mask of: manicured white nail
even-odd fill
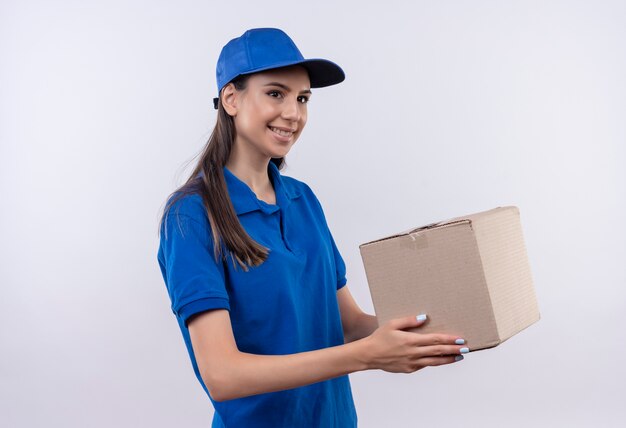
[[[464,356],[462,355],[456,355],[455,358],[455,362],[456,362],[460,361],[464,359]]]
[[[461,347],[459,351],[462,353],[467,353],[469,352],[469,348],[465,347],[462,348]]]
[[[425,321],[427,319],[427,315],[425,314],[421,314],[417,316],[416,317],[417,321],[420,322]]]
[[[465,340],[461,338],[455,340],[455,344],[460,345],[464,344],[465,342]]]

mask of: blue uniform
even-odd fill
[[[213,240],[209,223],[200,195],[187,195],[174,204],[162,228],[158,260],[171,302],[171,307],[180,327],[196,376],[213,404],[215,411],[212,427],[306,427],[345,428],[357,426],[357,418],[348,375],[292,389],[261,394],[220,402],[214,401],[201,378],[190,339],[187,322],[192,315],[211,309],[222,308],[229,310],[235,340],[240,351],[253,354],[280,355],[304,352],[344,344],[344,339],[336,293],[347,282],[345,265],[328,227],[321,204],[308,185],[291,177],[283,176],[273,162],[269,162],[268,173],[276,194],[276,206],[258,199],[250,187],[224,166],[223,170],[229,194],[240,222],[251,238],[271,250],[264,263],[245,272],[239,267],[235,270],[230,258],[216,263],[213,254]]]

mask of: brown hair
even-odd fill
[[[247,272],[250,265],[257,266],[263,263],[267,258],[269,250],[252,239],[247,233],[239,221],[229,195],[223,172],[223,168],[229,158],[236,133],[233,119],[223,108],[220,97],[218,104],[217,118],[215,126],[205,146],[202,150],[197,164],[184,184],[170,194],[159,223],[160,231],[173,204],[184,196],[192,194],[200,194],[209,220],[214,244],[213,248],[216,262],[220,256],[224,261],[226,257],[222,243],[226,246],[229,251],[233,265],[236,269],[235,261]],[[237,90],[246,90],[250,74],[236,77],[232,82]],[[285,164],[284,158],[274,158],[270,159],[280,170]]]

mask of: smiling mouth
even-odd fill
[[[269,129],[273,132],[281,136],[286,137],[290,137],[295,133],[288,131],[284,131],[280,129],[274,127],[268,126]]]

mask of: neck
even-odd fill
[[[272,185],[268,174],[268,165],[271,158],[256,156],[247,156],[239,151],[235,150],[234,146],[226,166],[234,175],[249,186],[255,194],[260,195],[266,194],[271,191]]]

